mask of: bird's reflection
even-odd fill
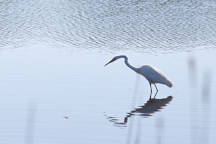
[[[128,113],[127,114],[124,118],[124,121],[122,122],[118,122],[118,119],[114,117],[107,117],[109,120],[110,121],[120,126],[120,125],[124,125],[127,124],[128,120],[131,116],[136,115],[146,117],[152,116],[152,114],[156,112],[161,110],[162,109],[169,103],[170,103],[170,100],[171,102],[173,98],[172,96],[168,96],[168,97],[160,99],[149,99],[144,105],[140,106],[137,108],[136,108]]]

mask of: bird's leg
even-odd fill
[[[151,90],[149,99],[151,99],[152,91],[152,87],[150,82],[149,81],[150,88]]]
[[[154,98],[155,98],[158,92],[158,90],[156,84],[154,84],[155,87],[157,91],[156,92]]]

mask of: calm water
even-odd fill
[[[133,143],[170,144],[177,143],[194,144],[201,143],[214,144],[216,135],[216,116],[215,112],[216,93],[215,89],[216,83],[215,75],[216,69],[215,65],[216,45],[216,3],[212,0],[205,1],[169,0],[152,1],[142,0],[138,1],[126,0],[98,0],[74,1],[70,0],[12,1],[0,1],[0,51],[0,88],[0,143],[9,144],[13,143],[20,144],[69,144],[73,143],[80,144],[128,144]],[[146,80],[126,67],[122,60],[117,61],[104,68],[104,64],[114,56],[121,54],[127,55],[131,64],[138,67],[144,64],[149,64],[158,68],[175,84],[172,89],[158,84],[159,92],[156,99],[149,101],[149,86]]]

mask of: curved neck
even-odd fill
[[[126,58],[125,58],[125,63],[128,67],[136,72],[137,72],[137,68],[134,67],[128,63],[128,59]]]

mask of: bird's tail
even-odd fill
[[[166,85],[171,88],[172,86],[173,88],[173,85],[171,81],[169,80],[168,79]]]

